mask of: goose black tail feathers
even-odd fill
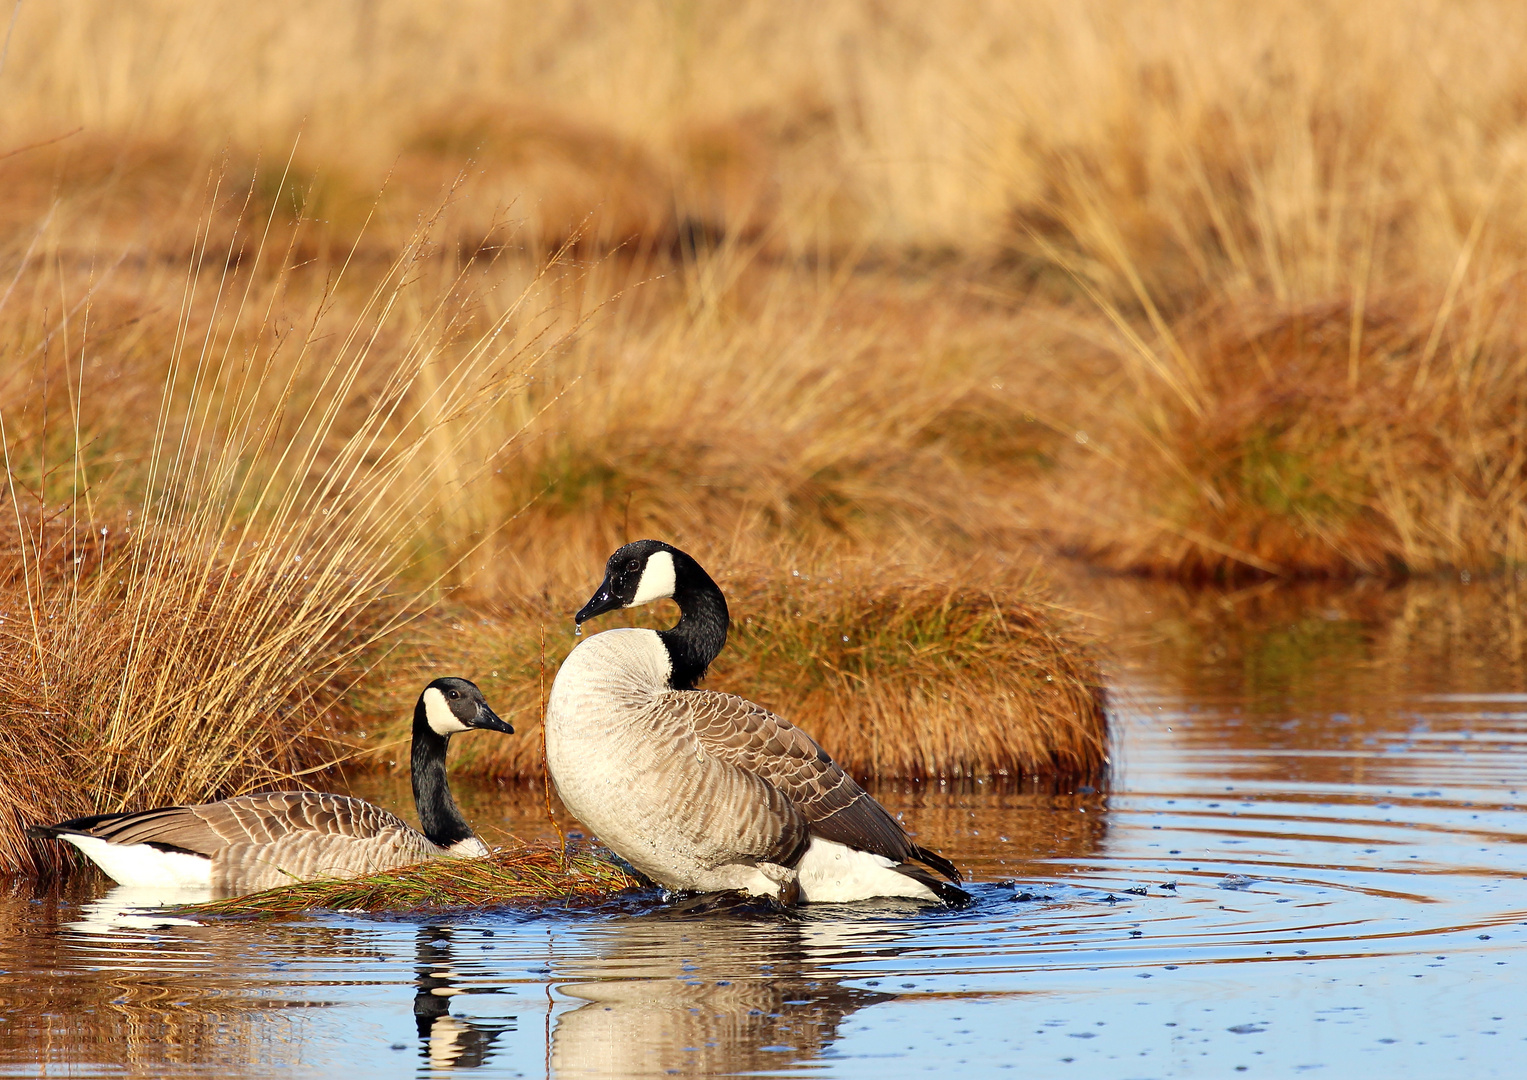
[[[957,885],[962,879],[958,868],[951,862],[938,854],[920,846],[913,845],[911,856],[950,880],[944,882],[922,867],[904,864],[895,869],[927,886],[944,903],[957,906],[968,904],[972,899],[969,893]]]
[[[952,882],[958,884],[963,880],[957,867],[953,863],[929,849],[914,845],[912,849],[914,859],[924,863]]]
[[[962,906],[971,902],[972,898],[969,893],[955,885],[940,879],[922,867],[904,863],[895,867],[896,871],[928,887],[943,903],[954,906]],[[949,865],[946,860],[939,859],[944,865]]]

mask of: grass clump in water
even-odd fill
[[[746,693],[804,727],[846,768],[860,776],[1097,776],[1108,762],[1104,687],[1093,649],[1072,618],[1047,600],[1043,586],[1029,574],[986,570],[970,562],[950,579],[928,577],[908,567],[846,566],[829,575],[750,576],[752,588],[738,590],[733,647],[721,656],[711,687]]]
[[[598,902],[642,884],[604,853],[584,847],[560,851],[550,843],[540,842],[508,849],[498,849],[490,857],[469,859],[441,858],[406,867],[351,879],[310,881],[194,906],[198,914],[273,917],[320,909],[403,913],[555,902]]]

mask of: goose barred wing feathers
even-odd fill
[[[692,690],[660,694],[656,710],[679,718],[703,751],[784,796],[784,806],[793,807],[809,834],[902,862],[917,860],[928,864],[953,881],[959,881],[958,870],[947,860],[912,843],[899,823],[821,748],[810,736],[779,716],[743,698],[719,692]],[[782,861],[792,861],[798,850]]]
[[[147,844],[161,849],[181,851],[213,859],[213,886],[244,891],[322,877],[346,877],[411,864],[440,853],[438,848],[396,816],[362,800],[318,792],[273,792],[247,795],[209,804],[164,807],[141,812],[101,815],[63,823],[52,830],[83,833],[120,845]]]
[[[241,796],[209,804],[164,807],[146,811],[104,815],[67,822],[57,828],[86,833],[117,844],[148,843],[208,856],[234,843],[274,843],[289,835],[305,833],[361,839],[380,838],[415,831],[396,816],[359,799],[317,792],[272,792]]]
[[[699,691],[661,693],[645,712],[641,726],[651,745],[672,747],[671,766],[663,771],[668,805],[685,807],[684,813],[668,817],[664,826],[679,833],[686,848],[693,851],[703,866],[716,867],[742,858],[785,865],[793,865],[810,841],[809,822],[793,805],[787,793],[758,772],[739,765],[724,745],[703,735],[704,711],[691,710],[689,699],[701,696]]]

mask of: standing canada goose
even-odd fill
[[[464,819],[449,789],[445,763],[449,736],[475,727],[513,734],[513,728],[494,713],[475,684],[462,678],[435,679],[421,694],[414,711],[411,759],[412,785],[422,833],[389,812],[354,797],[304,791],[249,794],[217,802],[84,817],[49,826],[32,826],[30,835],[61,839],[78,847],[111,878],[122,885],[212,889],[220,893],[245,893],[306,880],[350,877],[412,864],[437,856],[476,857],[490,853]]]
[[[577,625],[604,612],[672,597],[680,609],[681,620],[670,630],[614,629],[593,636],[575,647],[557,674],[548,703],[546,742],[549,769],[567,809],[634,867],[664,887],[705,892],[735,890],[782,899],[837,902],[891,896],[962,903],[969,895],[910,861],[922,862],[955,883],[961,876],[951,862],[913,843],[900,825],[809,736],[785,720],[738,696],[694,689],[724,644],[729,623],[726,601],[717,585],[692,557],[663,542],[644,540],[625,545],[609,558],[603,583],[575,617]]]

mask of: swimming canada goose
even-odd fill
[[[623,546],[609,558],[603,583],[575,617],[577,625],[604,612],[672,597],[681,611],[680,621],[670,630],[612,629],[577,644],[558,672],[549,699],[546,726],[547,764],[567,809],[621,857],[663,887],[704,892],[734,890],[792,901],[849,901],[888,895],[962,903],[969,895],[911,862],[922,862],[955,883],[961,878],[953,863],[913,843],[899,824],[805,732],[744,698],[694,688],[725,643],[730,616],[720,588],[691,556],[665,543],[645,539]]]
[[[212,889],[222,894],[251,892],[304,880],[350,877],[411,864],[438,856],[477,857],[490,853],[464,819],[450,791],[445,766],[449,737],[475,727],[513,734],[513,728],[493,712],[474,683],[449,676],[429,683],[415,705],[411,757],[412,785],[422,833],[389,812],[357,798],[305,791],[253,793],[217,802],[84,817],[49,826],[32,826],[30,835],[65,840],[80,849],[111,878],[122,885]]]

